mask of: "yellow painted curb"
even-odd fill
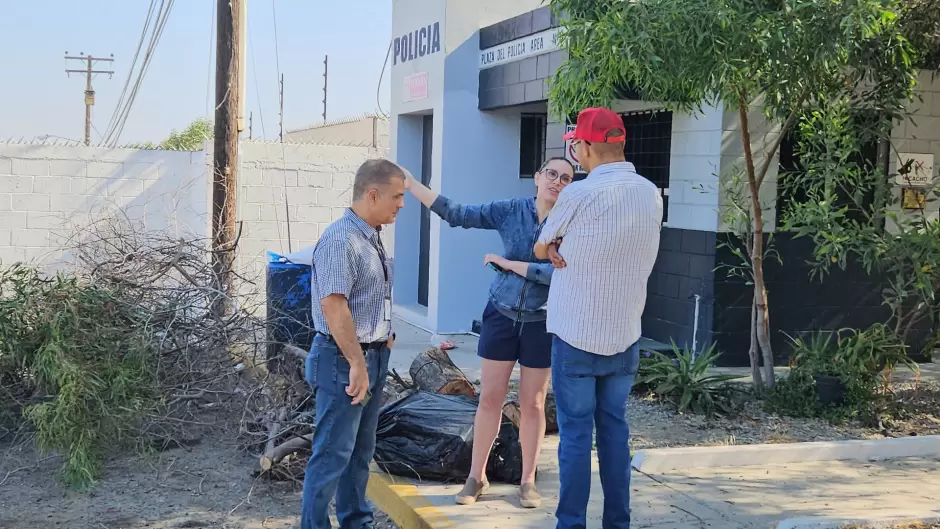
[[[426,498],[421,494],[417,488],[406,480],[389,475],[383,472],[373,465],[367,488],[367,494],[369,498],[377,507],[390,516],[395,523],[402,529],[456,529],[456,525]]]

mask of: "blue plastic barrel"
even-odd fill
[[[266,352],[270,371],[277,368],[269,363],[275,362],[281,351],[283,344],[291,344],[308,352],[313,342],[314,334],[312,318],[311,273],[311,264],[289,262],[287,258],[269,251],[266,278],[266,305],[268,338]]]

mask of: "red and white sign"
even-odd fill
[[[586,172],[577,159],[574,145],[572,140],[566,140],[565,145],[565,156],[574,167],[576,174],[582,174]],[[566,128],[566,133],[569,133],[575,130],[575,125],[569,123]]]
[[[411,75],[404,78],[404,94],[403,101],[408,102],[426,99],[428,96],[428,72],[423,72],[417,74]]]

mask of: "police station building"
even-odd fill
[[[541,0],[393,0],[390,156],[437,192],[465,205],[534,194],[533,174],[547,157],[566,156],[565,123],[555,122],[547,111],[547,81],[565,60],[566,52],[557,45],[558,23]],[[728,202],[718,178],[742,163],[743,156],[736,113],[712,106],[697,115],[669,112],[658,102],[627,98],[616,102],[612,108],[623,116],[627,131],[626,156],[639,173],[657,185],[664,197],[664,222],[659,257],[649,284],[643,323],[644,338],[698,348],[717,340],[724,365],[747,365],[751,288],[722,269],[721,264],[738,264],[723,240],[720,205]],[[503,252],[496,233],[452,228],[408,196],[395,228],[395,311],[401,318],[435,333],[469,332],[481,317],[493,271],[483,266],[483,254]],[[769,263],[766,271],[778,352],[784,336],[778,330],[793,334],[809,329],[854,326],[882,318],[880,291],[862,271],[850,271],[819,284],[810,282],[802,262],[810,250],[807,242],[777,236],[777,246],[788,261],[785,267]],[[764,199],[775,204],[777,165],[772,165]],[[781,147],[779,167],[793,163],[792,140]],[[765,214],[770,232],[774,230],[776,206]]]

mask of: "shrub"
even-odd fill
[[[42,450],[62,453],[66,457],[62,470],[64,480],[71,485],[83,488],[93,483],[100,470],[100,458],[105,449],[126,444],[140,418],[160,404],[156,386],[156,356],[142,331],[146,326],[132,306],[121,303],[122,293],[115,288],[62,275],[47,279],[31,268],[16,265],[0,271],[0,380],[30,385],[36,394],[23,408],[23,416],[35,426],[37,443]]]
[[[693,352],[687,349],[680,349],[672,342],[674,358],[657,351],[643,352],[636,381],[638,388],[647,388],[656,395],[671,402],[681,414],[690,411],[711,417],[717,414],[726,414],[733,411],[730,397],[734,389],[725,383],[740,377],[736,375],[708,375],[708,369],[720,354],[716,352],[714,344],[693,358]]]
[[[899,345],[897,337],[883,324],[877,324],[863,331],[848,329],[830,332],[818,331],[808,338],[792,338],[791,370],[769,397],[767,402],[770,410],[786,415],[806,417],[823,417],[835,422],[858,417],[864,418],[872,415],[877,408],[880,390],[884,385],[886,379],[884,375],[902,364],[912,368],[916,365],[908,359],[904,345]],[[844,394],[841,400],[825,406],[820,400],[818,382],[821,377],[833,377],[841,383]]]

